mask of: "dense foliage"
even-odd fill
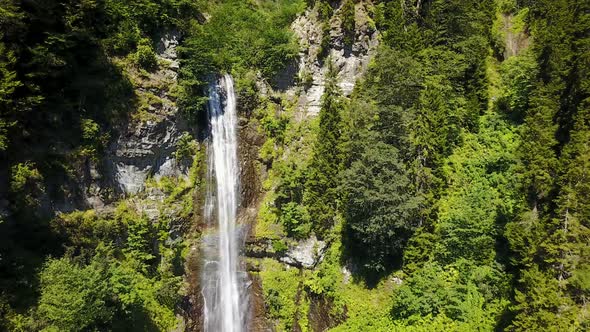
[[[128,70],[152,72],[159,66],[155,50],[160,33],[171,30],[183,31],[191,20],[198,18],[198,2],[179,0],[25,1],[7,0],[0,3],[0,213],[0,329],[13,331],[168,330],[177,324],[175,313],[180,296],[183,243],[164,243],[169,220],[160,220],[153,225],[131,205],[121,202],[112,214],[99,214],[92,210],[56,214],[54,204],[67,204],[65,211],[83,207],[77,200],[81,181],[78,172],[82,165],[91,164],[100,169],[102,158],[121,126],[140,106]],[[192,211],[191,191],[188,182],[175,184],[177,199],[186,195],[185,219]]]
[[[187,242],[170,241],[171,225],[166,208],[173,205],[186,220],[201,207],[192,206],[194,190],[199,188],[203,156],[188,133],[179,140],[175,158],[195,158],[189,181],[172,178],[150,179],[146,186],[163,192],[162,216],[155,221],[138,212],[136,197],[109,203],[117,207],[105,214],[91,210],[52,214],[48,204],[71,199],[76,164],[99,162],[121,123],[142,106],[127,71],[147,73],[159,67],[155,41],[162,30],[181,32],[177,95],[180,109],[192,124],[204,125],[205,88],[214,72],[231,72],[236,80],[241,113],[264,139],[257,162],[266,177],[254,236],[272,252],[252,265],[252,274],[260,278],[266,313],[278,330],[397,331],[581,331],[590,329],[590,145],[590,2],[571,0],[437,0],[365,1],[285,0],[243,1],[135,0],[33,1],[3,0],[0,6],[0,217],[0,264],[0,331],[170,330],[177,327]],[[285,67],[297,63],[301,49],[288,25],[305,10],[315,10],[322,33],[320,59],[325,69],[325,88],[318,117],[306,119],[296,112],[298,106],[279,84]],[[369,20],[379,32],[380,43],[366,73],[350,96],[344,96],[338,85],[338,70],[329,55],[332,28],[339,27],[345,49],[357,42],[359,19]],[[309,269],[289,268],[275,260],[300,241],[316,237],[326,242],[321,262]],[[299,77],[301,90],[315,84],[313,78]],[[367,5],[369,18],[359,15],[359,7]],[[263,82],[277,91],[259,91]]]
[[[288,27],[290,23],[306,6],[302,0],[283,0],[263,1],[256,3],[248,1],[229,0],[209,4],[206,8],[211,18],[204,24],[193,24],[180,50],[180,54],[183,61],[180,76],[183,89],[180,102],[183,110],[195,117],[203,108],[204,99],[203,91],[212,73],[222,71],[235,72],[239,78],[244,78],[244,72],[257,67],[264,78],[271,79],[289,63],[295,61],[299,48]],[[248,94],[245,90],[249,88],[248,83],[252,83],[252,78],[246,82],[238,81],[238,91],[242,97],[252,97],[252,93]],[[242,103],[248,103],[248,98],[242,98]],[[253,108],[257,105],[247,105]]]
[[[332,314],[342,313],[342,305],[358,306],[357,301],[345,299],[354,286],[343,286],[338,268],[353,263],[358,278],[377,288],[391,271],[404,280],[393,291],[388,318],[364,312],[341,325],[342,330],[361,330],[370,326],[374,330],[480,330],[543,331],[584,330],[588,328],[588,207],[587,155],[589,39],[588,1],[432,1],[381,1],[375,6],[374,17],[383,41],[365,79],[349,99],[340,97],[328,80],[309,161],[305,162],[277,161],[276,210],[263,211],[261,222],[272,222],[273,212],[292,238],[302,236],[289,231],[294,218],[311,225],[315,234],[342,245],[339,259],[322,262],[315,277],[306,283],[311,301],[318,295],[334,303]],[[311,3],[325,20],[338,8],[341,22],[349,26],[345,13],[351,9],[346,1],[335,7],[318,0]],[[338,100],[338,107],[325,101]],[[293,205],[302,213],[292,214]]]

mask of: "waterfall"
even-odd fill
[[[208,332],[238,332],[245,331],[248,312],[248,301],[247,288],[249,284],[247,274],[240,270],[239,252],[243,243],[242,229],[235,224],[239,198],[239,170],[237,156],[237,124],[236,103],[232,76],[225,75],[217,81],[209,85],[209,116],[211,137],[208,162],[209,171],[208,176],[209,183],[205,209],[205,218],[215,231],[203,236],[203,248],[204,263],[202,275],[202,291],[204,302],[204,330]]]

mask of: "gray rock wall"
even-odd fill
[[[294,95],[298,92],[298,108],[304,116],[315,116],[320,112],[321,100],[324,90],[325,77],[327,69],[327,61],[332,61],[338,72],[338,83],[344,95],[348,96],[352,92],[357,81],[366,71],[370,59],[379,43],[379,34],[375,29],[370,14],[373,4],[366,1],[361,1],[355,5],[355,31],[352,45],[346,45],[342,25],[342,7],[337,8],[329,22],[329,37],[329,50],[321,50],[323,35],[322,23],[316,9],[309,9],[292,23],[292,28],[299,41],[301,47],[300,60],[298,66],[298,75],[302,81],[302,85],[306,84],[305,80],[311,78],[307,87],[303,86],[303,91],[292,88],[290,93]],[[326,52],[327,56],[321,53]]]
[[[138,194],[145,190],[145,181],[151,176],[158,178],[163,176],[188,177],[190,161],[178,162],[175,157],[175,152],[179,141],[183,134],[192,131],[179,113],[172,89],[177,83],[178,62],[176,49],[178,45],[179,35],[175,32],[167,32],[160,39],[156,47],[159,65],[156,70],[145,75],[133,73],[139,103],[142,103],[142,98],[155,99],[156,102],[138,106],[137,114],[133,114],[127,123],[121,126],[119,130],[119,135],[111,147],[101,170],[104,174],[100,174],[95,166],[91,164],[88,172],[91,176],[86,198],[89,206],[100,209],[104,204],[104,191],[113,191],[116,196],[126,196]]]

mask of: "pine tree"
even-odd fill
[[[341,113],[343,106],[340,90],[336,82],[336,72],[332,65],[329,65],[319,117],[319,128],[313,149],[313,153],[308,170],[303,201],[309,212],[314,228],[320,235],[333,225],[339,198],[337,187],[338,174],[342,167],[343,160],[342,145],[342,124]]]

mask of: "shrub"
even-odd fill
[[[135,59],[138,65],[142,68],[148,70],[153,70],[157,65],[157,57],[154,51],[150,40],[146,38],[142,38],[139,42],[135,55]]]
[[[13,193],[20,193],[24,191],[29,186],[34,186],[38,181],[42,180],[42,176],[33,163],[25,162],[27,163],[20,163],[11,167],[11,175],[10,188]]]
[[[272,247],[275,253],[283,253],[287,251],[288,250],[288,246],[286,244],[283,240],[273,240],[272,243]]]
[[[7,135],[8,133],[7,128],[8,126],[5,120],[1,119],[0,120],[0,152],[6,150],[8,146],[8,139]]]
[[[197,153],[197,143],[189,133],[185,131],[179,139],[176,148],[175,157],[177,161],[179,161],[186,158],[190,158]]]
[[[94,326],[110,321],[114,310],[107,305],[110,295],[108,282],[105,273],[93,265],[86,266],[82,268],[74,265],[67,258],[57,260],[50,260],[45,266],[40,276],[41,286],[41,297],[39,301],[39,314],[50,323],[50,329],[68,331],[82,331]]]
[[[304,238],[308,236],[311,230],[311,219],[309,213],[305,207],[294,202],[290,202],[282,207],[281,212],[280,221],[284,226],[289,236],[297,238]]]
[[[344,34],[344,41],[346,45],[350,45],[354,42],[355,32],[355,6],[353,0],[346,0],[342,7],[342,27]]]
[[[82,136],[81,155],[84,156],[97,157],[97,150],[99,149],[101,142],[100,132],[100,128],[98,124],[94,120],[90,119],[83,119],[80,126],[81,128]]]
[[[302,84],[305,90],[309,89],[313,84],[313,75],[309,70],[305,69],[299,74],[298,80],[299,78],[299,83]]]

